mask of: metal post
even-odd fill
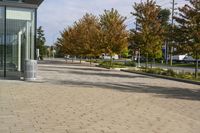
[[[165,56],[166,66],[168,63],[168,44],[166,40],[165,42]]]
[[[21,30],[18,34],[18,70],[20,73],[21,69],[21,50],[22,52],[21,45],[21,40],[22,36],[21,38],[22,34],[22,32]]]
[[[35,27],[34,31],[35,29],[34,38],[34,59],[37,60],[37,52],[36,54],[37,48],[37,9],[35,9]]]
[[[195,78],[198,79],[198,65],[199,67],[198,63],[199,61],[197,57],[196,61],[195,74]]]
[[[172,31],[170,32],[173,32],[174,24],[174,16],[175,4],[175,0],[173,0],[172,5],[172,22],[171,20],[172,27]],[[170,66],[174,65],[173,64],[173,59],[172,55],[173,51],[173,47],[172,44],[173,40],[171,37],[171,41],[170,52]]]
[[[5,5],[4,12],[4,20],[5,18],[4,23],[4,78],[5,78],[7,73],[6,72],[6,64],[7,58],[6,60],[7,48],[6,44],[7,40],[6,38],[7,34],[7,30],[6,32],[7,23],[6,25],[7,21],[6,19],[7,13],[6,12],[7,8]]]
[[[30,28],[30,23],[28,22],[26,22],[26,39],[25,52],[25,60],[29,60],[30,58],[30,35],[29,37],[30,33],[30,29],[29,26]]]

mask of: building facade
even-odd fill
[[[30,60],[35,59],[36,53],[35,49],[36,43],[37,10],[38,6],[42,3],[43,0],[0,0],[0,77],[12,78],[23,77],[25,60]]]

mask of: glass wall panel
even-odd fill
[[[5,24],[4,26],[5,22],[5,8],[4,7],[0,7],[0,77],[4,77],[4,30]]]
[[[35,24],[35,14],[34,9],[15,8],[7,7],[6,12],[6,63],[6,67],[7,77],[12,77],[16,76],[19,77],[24,70],[24,64],[25,60],[35,59],[34,58],[34,44]]]

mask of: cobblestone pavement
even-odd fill
[[[0,133],[200,133],[200,86],[188,84],[145,76],[135,74],[131,74],[117,71],[112,71],[99,68],[76,64],[63,64],[55,63],[50,65],[45,63],[40,65],[39,74],[40,80],[36,82],[31,82],[0,80]]]

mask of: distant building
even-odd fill
[[[38,6],[42,3],[43,0],[0,0],[0,77],[18,77],[23,76],[24,68],[24,64],[25,60],[35,59],[36,57],[36,51],[35,47],[36,43],[36,30],[37,14],[37,10]]]

